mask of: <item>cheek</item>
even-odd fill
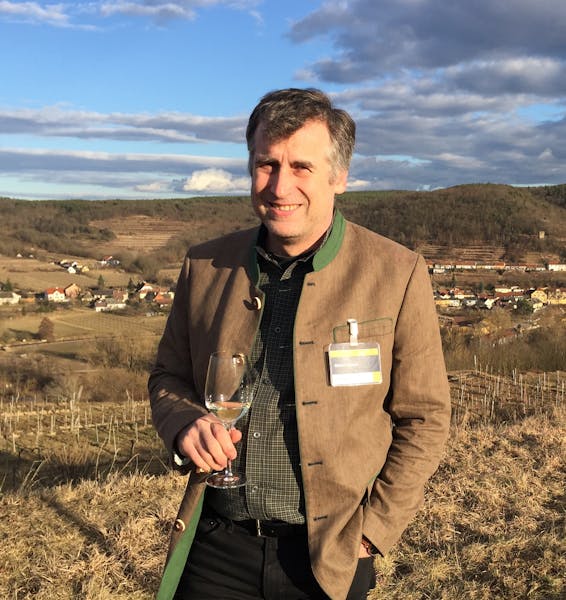
[[[264,174],[259,173],[259,174],[256,173],[252,179],[251,187],[252,193],[257,194],[261,193],[268,187],[269,183],[269,177]]]

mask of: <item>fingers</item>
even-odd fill
[[[186,456],[192,460],[196,467],[204,472],[212,470],[220,470],[226,467],[227,459],[234,459],[237,453],[233,443],[241,438],[241,432],[233,438],[231,433],[229,434],[220,422],[211,415],[207,415],[198,419],[178,435],[178,449]]]
[[[235,444],[238,442],[242,439],[242,432],[235,428],[229,429],[229,433],[232,443]]]

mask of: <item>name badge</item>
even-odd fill
[[[335,343],[329,345],[328,352],[330,382],[331,386],[349,386],[373,384],[382,384],[382,378],[380,348],[378,343]]]

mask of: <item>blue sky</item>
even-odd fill
[[[428,189],[465,183],[492,182],[525,185],[566,183],[566,3],[562,0],[327,0],[233,0],[46,2],[0,1],[0,196],[23,198],[148,198],[249,193],[244,132],[248,114],[264,92],[281,87],[317,87],[331,94],[337,105],[350,111],[358,125],[356,150],[350,172],[349,189]]]

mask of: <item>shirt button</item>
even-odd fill
[[[258,489],[259,489],[257,485],[255,485],[251,487],[251,492],[253,493],[257,493]]]
[[[281,328],[279,327],[275,327],[274,330],[277,334],[278,333],[281,331]]]
[[[261,433],[257,431],[253,432],[253,436],[256,440],[257,439],[261,437]]]

